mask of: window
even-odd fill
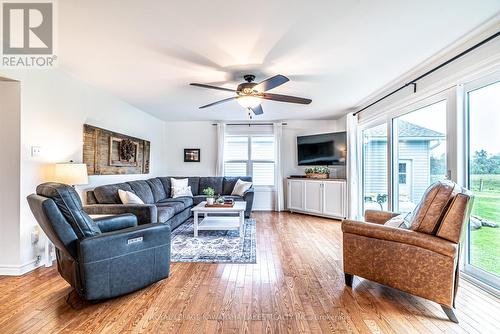
[[[474,199],[468,233],[465,272],[499,289],[500,285],[500,228],[492,228],[500,224],[500,143],[497,137],[500,132],[500,82],[494,80],[487,82],[481,81],[470,88],[466,95],[468,108],[468,126],[469,130],[468,143],[468,187],[474,192]]]
[[[226,136],[224,151],[224,174],[227,176],[243,176],[248,175],[252,176],[254,185],[257,186],[275,186],[275,151],[274,136],[247,135],[243,136],[235,135]]]
[[[399,184],[406,184],[407,182],[407,164],[405,163],[399,163],[399,174],[398,176],[399,180]]]

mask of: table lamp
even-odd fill
[[[82,163],[75,163],[71,161],[67,163],[59,163],[55,164],[55,180],[61,183],[71,185],[71,186],[88,184],[87,165]]]

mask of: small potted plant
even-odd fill
[[[327,167],[310,167],[305,169],[305,173],[308,178],[322,179],[326,179],[329,177],[330,171]]]
[[[209,187],[208,187],[203,190],[203,194],[207,197],[207,203],[208,205],[212,205],[214,204],[215,196],[215,191],[213,188]]]
[[[215,204],[222,205],[224,204],[224,197],[220,195],[218,195],[218,196],[215,202],[217,203]]]

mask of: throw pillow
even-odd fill
[[[171,178],[171,188],[187,188],[188,186],[188,178],[180,179]]]
[[[138,196],[133,193],[129,191],[125,191],[120,189],[118,189],[118,194],[120,199],[123,204],[144,204],[144,203]]]
[[[179,179],[171,178],[171,197],[174,198],[185,196],[193,197],[192,191],[190,186],[188,186],[188,178],[183,179]]]
[[[191,186],[186,186],[188,187],[180,188],[176,188],[172,187],[171,192],[172,198],[175,198],[185,196],[193,197],[192,191],[191,190]]]
[[[238,179],[232,191],[231,195],[244,196],[244,193],[252,186],[252,182],[247,182],[240,179]]]
[[[389,220],[385,223],[383,224],[385,225],[398,228],[409,229],[410,224],[409,219],[411,213],[405,213],[394,217]]]
[[[410,223],[410,229],[416,231],[429,234],[435,234],[444,215],[448,207],[450,201],[460,189],[455,183],[447,180],[442,180],[434,183],[426,190],[420,202],[414,210],[412,215],[409,219]]]

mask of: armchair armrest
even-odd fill
[[[367,222],[379,224],[383,224],[392,218],[398,215],[398,213],[391,212],[385,211],[370,210],[366,210],[365,213],[365,219]]]
[[[396,242],[416,246],[422,248],[453,258],[458,254],[458,245],[444,239],[431,235],[419,232],[392,227],[373,223],[348,220],[344,220],[342,223],[342,229],[343,233],[348,233],[376,239]]]
[[[84,211],[89,215],[102,214],[122,214],[129,213],[133,214],[137,217],[139,226],[140,225],[153,223],[157,223],[157,207],[152,204],[91,204],[83,207]]]
[[[78,244],[78,257],[81,275],[85,289],[84,294],[86,300],[96,300],[109,298],[125,294],[139,289],[168,276],[170,263],[170,226],[166,224],[157,223],[143,225],[101,234],[96,236],[83,239]]]
[[[91,217],[98,226],[102,233],[118,230],[125,229],[125,228],[134,227],[138,225],[136,216],[132,214],[123,214],[119,215],[115,215],[99,217],[95,218]]]

